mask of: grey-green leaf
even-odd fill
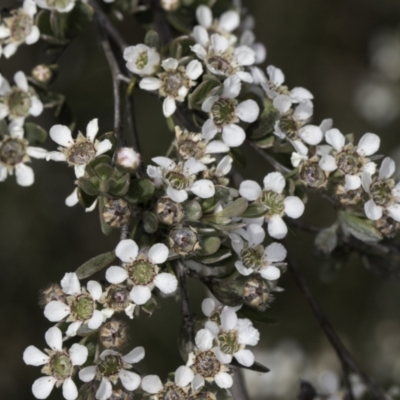
[[[76,273],[79,279],[83,279],[87,278],[109,265],[116,257],[114,250],[106,253],[101,254],[89,260],[80,266],[76,271]]]
[[[365,242],[377,242],[383,239],[382,235],[374,226],[373,220],[372,221],[358,217],[353,214],[345,212],[340,212],[339,217],[341,224],[342,228],[344,232],[352,235],[358,239]]]

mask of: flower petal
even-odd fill
[[[386,157],[382,162],[379,172],[379,176],[378,179],[381,180],[390,178],[394,173],[395,171],[395,164],[394,160],[389,157]]]
[[[276,239],[283,239],[287,234],[288,230],[286,225],[282,218],[278,215],[274,215],[269,219],[268,224],[268,232],[270,236]]]
[[[146,286],[134,286],[131,291],[130,293],[130,297],[134,303],[138,305],[142,305],[146,303],[151,297],[151,290]]]
[[[249,235],[248,243],[250,247],[253,247],[260,244],[264,241],[265,237],[265,232],[263,228],[259,225],[255,224],[250,224],[247,228],[247,232]]]
[[[176,103],[174,98],[170,97],[166,97],[163,102],[163,112],[165,117],[167,118],[174,114],[176,110]]]
[[[200,350],[201,351],[207,351],[211,349],[213,344],[214,337],[212,333],[207,329],[200,329],[197,333],[195,337],[195,341],[196,345]]]
[[[17,183],[21,186],[26,187],[31,186],[34,182],[34,174],[32,168],[22,163],[20,163],[15,166],[15,170]]]
[[[69,295],[77,295],[81,293],[81,287],[80,282],[76,274],[77,273],[66,273],[62,279],[61,282],[61,286],[64,292],[65,293]]]
[[[257,182],[250,180],[244,180],[240,185],[239,192],[242,197],[250,201],[254,201],[258,199],[261,195],[262,194],[262,190],[260,186]]]
[[[143,390],[151,394],[155,394],[159,392],[163,389],[163,385],[160,379],[157,375],[147,375],[149,376],[145,376],[142,380],[142,385],[141,385]]]
[[[225,125],[222,129],[222,137],[224,142],[230,147],[237,147],[241,145],[242,145],[246,138],[246,135],[244,130],[239,125],[233,124],[227,124],[229,125]]]
[[[386,208],[389,214],[395,221],[400,222],[400,204],[396,203],[396,204],[391,205]]]
[[[364,210],[367,217],[371,220],[377,220],[381,218],[383,213],[382,210],[382,208],[375,204],[375,203],[371,198],[369,201],[364,204]]]
[[[279,279],[281,275],[281,271],[276,267],[271,265],[271,266],[266,267],[259,270],[260,275],[265,279],[268,280],[275,280]]]
[[[175,382],[178,386],[183,387],[189,385],[192,381],[194,377],[194,373],[193,372],[189,367],[185,366],[181,366],[176,370],[175,375]]]
[[[166,192],[167,195],[174,201],[178,203],[181,203],[187,200],[188,196],[187,192],[184,190],[179,190],[175,189],[171,186],[168,186]]]
[[[51,302],[47,304],[44,310],[44,314],[47,319],[52,322],[57,322],[63,319],[68,315],[70,314],[70,307],[64,303],[59,301],[51,301]]]
[[[168,248],[165,244],[159,243],[153,245],[150,249],[148,253],[148,257],[151,262],[155,264],[161,264],[165,262],[167,260],[169,252]]]
[[[344,188],[346,192],[348,191],[355,190],[361,187],[361,180],[359,176],[353,175],[346,175],[345,178],[345,183]]]
[[[50,348],[52,350],[58,351],[62,351],[62,343],[63,343],[61,330],[57,327],[52,327],[46,331],[45,336],[45,340],[47,344]]]
[[[57,379],[51,376],[45,376],[40,378],[39,378],[33,383],[32,390],[33,395],[38,399],[46,399],[50,394],[57,380]]]
[[[326,131],[325,135],[325,139],[327,143],[331,145],[337,152],[340,152],[343,148],[345,144],[345,137],[338,129],[334,128]]]
[[[202,179],[195,181],[190,188],[191,192],[198,196],[198,197],[206,199],[211,197],[214,196],[215,192],[215,188],[213,182],[210,180],[205,179]]]
[[[151,91],[158,90],[161,86],[161,80],[157,78],[151,77],[145,77],[140,81],[139,86],[141,89]]]
[[[93,299],[94,300],[96,301],[99,300],[102,294],[102,288],[100,284],[96,281],[95,281],[92,280],[88,282],[86,286],[88,291]]]
[[[220,317],[221,319],[221,324],[223,331],[227,331],[231,330],[235,328],[237,323],[237,316],[236,314],[231,308],[225,307],[221,313]]]
[[[319,167],[320,165],[321,169],[327,172],[331,172],[336,170],[337,168],[337,166],[336,161],[334,157],[330,155],[323,155],[320,160],[319,163]]]
[[[220,362],[224,364],[228,364],[231,363],[232,359],[232,356],[228,354],[223,353],[221,349],[219,347],[215,347],[217,348],[214,348],[214,352],[217,358]]]
[[[197,80],[203,72],[203,68],[201,63],[197,60],[192,60],[186,67],[186,75],[192,80]]]
[[[14,74],[14,80],[17,86],[22,90],[26,92],[27,92],[29,88],[28,83],[26,76],[22,71],[18,71],[18,72]]]
[[[285,198],[284,202],[285,210],[285,214],[294,219],[299,218],[304,212],[305,206],[301,199],[295,196],[289,196]]]
[[[239,77],[235,75],[232,75],[223,81],[223,88],[222,97],[225,98],[235,98],[240,94],[242,83],[241,85],[241,81]]]
[[[135,241],[134,241],[130,239],[125,239],[120,241],[116,248],[115,252],[118,258],[122,261],[126,263],[135,261],[138,254],[138,247]]]
[[[162,272],[164,273],[159,273],[155,278],[153,282],[158,289],[165,294],[170,294],[176,291],[178,284],[177,278],[174,275],[170,273]]]
[[[264,178],[263,182],[265,191],[266,190],[270,190],[276,193],[282,193],[282,192],[285,187],[286,182],[285,179],[281,173],[277,172],[273,172],[268,174],[264,177]]]
[[[258,104],[253,100],[249,99],[242,102],[236,107],[236,114],[242,121],[250,123],[254,122],[258,118],[260,111]]]
[[[89,366],[84,368],[79,371],[79,378],[84,382],[89,382],[93,380],[94,380],[96,374],[97,368],[97,366],[93,365],[94,366]]]
[[[380,140],[379,136],[373,133],[367,133],[363,135],[358,143],[357,148],[357,153],[363,156],[369,156],[377,152],[380,146]]]
[[[112,386],[111,382],[107,379],[103,377],[99,386],[98,390],[96,391],[96,395],[95,395],[97,400],[106,400],[110,398],[112,394]]]
[[[315,145],[319,144],[322,140],[323,136],[323,134],[319,126],[311,125],[307,125],[305,126],[299,130],[299,135],[302,140],[306,143],[310,145]]]
[[[29,156],[38,159],[45,159],[48,151],[42,148],[29,146],[30,147],[27,147],[26,151]]]
[[[40,366],[46,364],[49,360],[50,357],[34,346],[28,346],[25,350],[23,354],[23,361],[28,365],[36,366]]]
[[[280,243],[275,242],[266,247],[264,251],[265,256],[266,256],[268,261],[271,262],[279,262],[283,261],[286,257],[287,255],[287,251],[284,246]]]
[[[235,262],[235,266],[239,273],[244,276],[248,276],[250,275],[254,272],[253,269],[244,267],[244,266],[243,262],[238,260],[238,261]]]
[[[219,372],[214,376],[215,382],[220,388],[225,389],[229,389],[233,384],[233,380],[231,375],[226,372]]]
[[[128,391],[132,391],[137,389],[140,385],[141,379],[139,375],[133,372],[122,369],[119,373],[118,375],[120,379],[122,384]]]
[[[246,349],[243,349],[234,354],[234,356],[239,363],[246,367],[249,367],[253,365],[254,363],[254,355],[250,350]]]
[[[98,156],[107,152],[112,148],[112,144],[110,140],[106,139],[105,139],[102,141],[97,145],[96,156]]]
[[[58,144],[64,147],[69,147],[73,145],[74,143],[70,129],[66,126],[62,125],[54,125],[50,130],[49,134],[50,134],[51,139]]]
[[[72,365],[76,366],[80,366],[84,364],[86,362],[88,355],[88,350],[86,346],[76,343],[74,344],[73,344],[69,350],[69,354],[71,359]]]
[[[98,121],[97,117],[96,119],[91,120],[88,124],[86,130],[86,137],[93,143],[99,130]]]
[[[95,330],[99,328],[103,322],[103,314],[102,312],[98,310],[94,310],[93,313],[92,317],[88,320],[88,327],[93,330]]]
[[[216,305],[214,300],[210,298],[207,298],[203,300],[202,305],[202,311],[205,316],[210,317],[213,312],[215,309]]]
[[[130,364],[134,364],[140,362],[145,356],[145,351],[144,347],[140,347],[142,346],[134,348],[131,352],[121,358],[127,363]]]
[[[202,127],[202,134],[204,139],[209,140],[213,139],[218,132],[218,127],[217,127],[212,119],[207,119],[209,120],[206,120]]]
[[[106,280],[111,283],[116,284],[122,283],[124,281],[128,278],[128,274],[126,270],[124,268],[117,266],[112,266],[107,269],[106,274]]]

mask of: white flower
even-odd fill
[[[66,273],[61,281],[61,287],[63,292],[67,295],[67,303],[54,300],[47,304],[44,310],[44,314],[47,319],[52,322],[58,322],[68,317],[66,321],[71,323],[66,332],[66,336],[75,336],[78,330],[83,324],[87,324],[88,328],[94,330],[100,327],[103,322],[103,315],[100,310],[96,310],[96,303],[100,298],[102,294],[102,287],[97,281],[89,281],[86,286],[86,289],[81,287],[79,280],[76,273]]]
[[[365,191],[369,194],[370,200],[365,203],[364,208],[366,216],[373,221],[382,218],[383,214],[387,214],[396,221],[400,223],[400,182],[396,184],[393,179],[391,179],[395,171],[395,163],[391,158],[387,157],[382,162],[378,177],[374,179],[368,172],[364,172],[362,176],[362,185]]]
[[[216,167],[214,164],[210,169],[203,171],[203,178],[209,179],[216,185],[229,186],[229,178],[226,177],[229,173],[231,171],[233,160],[229,155],[223,157]],[[229,188],[230,192],[237,190],[233,188]]]
[[[71,346],[69,350],[63,348],[62,332],[56,327],[52,327],[46,332],[45,337],[46,342],[50,349],[45,349],[46,354],[34,346],[30,346],[24,351],[23,358],[24,362],[29,365],[38,366],[44,366],[41,372],[48,376],[39,378],[33,383],[32,390],[34,396],[38,399],[46,399],[50,394],[55,385],[58,387],[62,385],[63,391],[63,395],[66,400],[75,400],[78,396],[78,391],[76,386],[71,377],[74,373],[77,366],[81,366],[86,362],[88,355],[88,349],[84,346],[76,343]]]
[[[228,307],[224,307],[220,315],[220,326],[212,321],[207,321],[205,328],[211,332],[218,345],[214,350],[215,354],[220,362],[227,364],[231,363],[233,356],[242,365],[249,367],[254,364],[254,354],[249,350],[245,348],[248,345],[254,346],[258,343],[260,336],[259,331],[253,327],[252,322],[247,319],[239,319],[233,309]],[[199,342],[200,347],[205,346],[204,337],[202,337],[203,340]]]
[[[151,77],[146,77],[141,80],[139,84],[140,88],[150,91],[158,90],[160,95],[165,98],[163,104],[163,113],[168,119],[176,110],[176,101],[183,102],[191,87],[196,85],[196,81],[203,72],[203,68],[201,64],[198,60],[193,60],[185,67],[179,65],[179,61],[172,58],[168,58],[162,62],[162,66],[165,72],[158,74],[159,78]]]
[[[54,10],[61,13],[66,13],[70,11],[74,8],[76,0],[34,0],[39,7],[50,10]]]
[[[136,347],[124,357],[121,353],[111,350],[106,350],[101,353],[99,364],[86,367],[79,371],[79,378],[84,382],[92,382],[95,378],[101,381],[95,396],[99,400],[106,400],[112,396],[112,384],[116,385],[119,379],[124,387],[127,391],[134,391],[139,387],[141,380],[140,376],[137,374],[128,370],[132,368],[132,364],[140,362],[145,356],[145,351],[143,347]]]
[[[175,371],[174,382],[170,381],[163,385],[160,379],[157,375],[148,375],[142,378],[142,389],[146,392],[152,395],[151,398],[153,400],[162,400],[168,398],[186,398],[190,388],[190,383],[194,380],[194,375],[192,371],[189,367],[185,366],[181,366]]]
[[[276,267],[282,264],[277,264],[285,259],[287,252],[285,248],[279,243],[273,243],[265,248],[262,245],[265,238],[265,232],[263,228],[256,224],[250,224],[246,230],[240,229],[230,234],[233,248],[239,256],[239,260],[235,262],[235,267],[242,275],[247,276],[257,271],[264,279],[271,280],[275,280],[279,278],[281,274],[280,269]]]
[[[160,56],[158,52],[154,49],[147,46],[143,44],[138,44],[138,45],[125,48],[123,56],[126,61],[127,61],[126,66],[128,70],[140,76],[146,76],[153,75],[158,69],[160,65]]]
[[[265,47],[262,43],[254,41],[256,40],[255,35],[253,31],[249,29],[248,29],[244,31],[243,32],[239,40],[240,45],[244,45],[249,47],[254,51],[255,55],[255,64],[262,64],[265,60],[267,55],[267,51]]]
[[[241,120],[248,123],[252,123],[258,118],[260,110],[258,105],[254,100],[250,99],[239,103],[236,99],[240,92],[241,88],[241,84],[240,79],[236,76],[231,76],[224,81],[223,86],[223,91],[221,95],[212,96],[206,99],[202,105],[202,111],[209,113],[210,118],[205,122],[202,128],[202,134],[205,139],[210,140],[215,137],[218,132],[222,132],[222,138],[226,145],[230,147],[238,147],[243,143],[246,137],[245,130],[236,124]]]
[[[57,149],[60,150],[47,153],[47,160],[60,161],[65,161],[70,165],[74,167],[76,177],[79,178],[83,176],[85,172],[86,165],[90,163],[94,158],[107,152],[112,148],[112,144],[109,139],[105,139],[100,142],[95,139],[98,132],[98,119],[93,119],[88,124],[86,130],[86,137],[79,131],[77,138],[73,139],[70,129],[66,126],[62,125],[54,125],[50,130],[50,136],[52,140],[61,146]]]
[[[351,143],[345,144],[346,139],[342,133],[337,129],[330,129],[325,134],[325,141],[331,146],[332,154],[328,154],[329,148],[324,150],[324,154],[319,163],[320,167],[325,171],[331,172],[337,170],[345,177],[344,191],[356,190],[361,187],[361,180],[360,176],[365,172],[371,175],[375,173],[376,169],[376,164],[370,161],[369,157],[378,151],[380,144],[380,137],[372,133],[367,133],[362,136],[357,146],[355,146]]]
[[[128,239],[120,241],[115,250],[117,256],[123,263],[123,267],[115,266],[109,267],[106,272],[106,277],[107,281],[114,284],[118,284],[127,280],[133,287],[130,293],[130,296],[133,302],[138,305],[144,305],[151,297],[151,292],[156,286],[163,294],[172,294],[177,288],[177,279],[173,274],[164,272],[160,273],[158,265],[165,263],[168,257],[169,251],[166,245],[159,243],[153,245],[149,250],[142,250],[139,254],[139,249],[135,241]]]
[[[207,329],[201,329],[196,333],[195,341],[197,348],[194,353],[190,353],[188,359],[187,366],[190,366],[195,375],[197,389],[205,385],[205,381],[210,382],[215,381],[220,388],[226,389],[230,388],[233,384],[232,376],[228,373],[229,369],[224,364],[224,363],[217,358],[218,350],[215,354],[213,347],[213,334]]]
[[[31,0],[24,0],[23,7],[11,11],[11,16],[4,18],[3,22],[0,26],[0,57],[2,53],[6,58],[10,58],[17,50],[18,46],[25,42],[28,45],[35,43],[39,40],[40,32],[34,21],[34,17],[37,11],[35,3]]]
[[[174,161],[166,157],[156,157],[152,159],[160,167],[148,166],[147,173],[154,181],[156,186],[160,186],[164,183],[166,186],[166,194],[175,202],[180,203],[188,199],[188,191],[190,191],[197,196],[203,198],[211,198],[215,193],[215,188],[212,181],[205,179],[196,180],[196,175],[201,171],[207,170],[206,166],[192,157],[183,163],[176,164]]]
[[[39,98],[36,95],[32,87],[29,86],[25,74],[21,71],[18,72],[14,74],[14,80],[17,85],[11,87],[5,78],[0,75],[0,120],[7,117],[11,120],[15,121],[19,126],[23,126],[24,119],[30,115],[37,117],[43,112],[43,105]]]
[[[29,146],[28,141],[24,139],[24,128],[15,124],[11,124],[8,126],[9,136],[4,136],[0,143],[0,182],[5,180],[8,175],[13,175],[15,171],[17,183],[22,186],[29,186],[33,184],[34,180],[34,174],[32,168],[24,164],[30,161],[30,158],[42,159],[46,157],[47,151],[41,148]]]
[[[133,148],[127,147],[123,147],[118,149],[115,156],[116,160],[116,164],[124,169],[124,170],[132,172],[136,171],[139,166],[141,162],[141,155],[134,150]]]
[[[204,61],[209,71],[215,75],[229,77],[227,76],[235,75],[245,82],[252,83],[253,81],[251,74],[243,70],[243,67],[254,65],[255,59],[255,53],[249,46],[243,46],[235,47],[231,46],[227,38],[218,34],[211,35],[209,46],[204,46],[199,43],[191,46],[191,50],[195,53],[200,60]]]
[[[266,209],[265,219],[268,224],[268,232],[270,236],[277,239],[281,239],[285,237],[287,233],[287,227],[281,216],[285,215],[295,219],[300,217],[304,211],[304,204],[301,199],[295,196],[285,196],[283,192],[286,182],[282,174],[278,172],[272,172],[265,176],[264,181],[264,188],[263,190],[257,182],[249,180],[243,181],[240,186],[239,191],[240,195],[250,201],[255,201],[264,205]]]

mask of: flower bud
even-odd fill
[[[164,10],[169,11],[174,11],[179,7],[180,3],[180,1],[178,0],[161,0],[161,6]]]
[[[201,248],[199,241],[199,237],[196,230],[194,228],[185,226],[178,226],[171,231],[169,237],[169,241],[170,247],[175,253],[183,255],[187,255],[196,251]]]
[[[244,286],[243,291],[243,297],[244,303],[248,305],[261,311],[265,311],[273,300],[273,297],[270,292],[270,288],[267,281],[262,278],[258,276],[251,277],[253,278],[248,279]]]
[[[129,204],[125,201],[121,199],[110,199],[105,202],[102,213],[104,221],[109,225],[115,228],[119,228],[124,225],[128,223],[131,216],[131,212]]]
[[[32,77],[37,81],[45,84],[49,82],[53,77],[53,72],[52,70],[48,65],[44,64],[40,64],[33,68],[32,73]]]
[[[160,222],[164,223],[168,225],[174,225],[178,224],[183,220],[184,214],[184,210],[182,204],[174,202],[168,197],[161,197],[157,203],[156,210],[156,214]]]
[[[326,174],[319,165],[318,159],[310,159],[300,164],[299,171],[299,177],[302,183],[306,186],[313,189],[317,189],[326,186],[327,182],[327,178]]]
[[[40,299],[40,305],[44,307],[46,305],[52,301],[58,301],[66,303],[66,296],[62,289],[60,285],[56,284],[52,284],[49,286],[41,292]]]
[[[117,321],[109,321],[101,328],[100,333],[100,340],[102,344],[106,349],[115,348],[121,347],[125,342],[127,337],[127,331],[126,326],[124,323]]]
[[[118,150],[116,154],[116,165],[126,172],[130,172],[131,173],[135,172],[138,168],[141,162],[141,155],[131,148],[127,147],[123,147]]]

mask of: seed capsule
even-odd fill
[[[170,232],[169,239],[170,246],[173,251],[178,254],[185,255],[192,253],[199,249],[200,249],[199,238],[196,230],[191,227],[179,226],[174,229]]]
[[[100,333],[100,340],[102,344],[106,349],[113,348],[117,348],[121,346],[125,343],[127,336],[127,331],[126,326],[124,323],[117,321],[109,321],[101,328]]]
[[[43,307],[52,301],[58,301],[66,303],[66,296],[62,289],[60,285],[56,284],[52,284],[42,291],[40,298],[40,303]]]
[[[125,225],[128,223],[131,216],[131,211],[128,203],[121,199],[110,199],[105,202],[103,209],[103,218],[106,223],[111,226],[115,228],[119,228],[123,225]]]
[[[244,286],[243,293],[243,299],[246,304],[257,309],[261,311],[265,311],[273,299],[273,297],[270,292],[270,289],[266,281],[260,277],[254,277],[249,279]]]
[[[161,197],[157,203],[156,209],[156,213],[159,221],[168,225],[174,225],[179,224],[183,220],[184,214],[184,210],[182,204],[176,203],[167,197]]]

